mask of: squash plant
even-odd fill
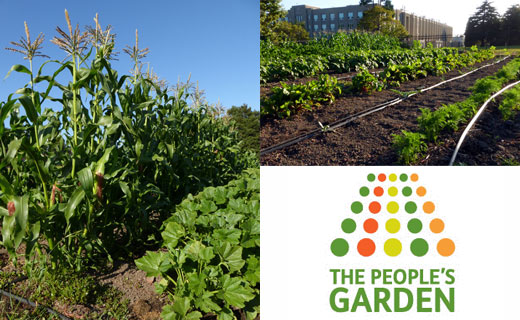
[[[220,320],[235,319],[233,312],[234,307],[244,309],[247,319],[254,319],[259,311],[260,277],[260,204],[259,200],[260,184],[258,169],[249,169],[243,173],[241,177],[224,186],[207,188],[195,196],[189,195],[163,224],[162,228],[163,250],[155,252],[150,251],[143,257],[135,261],[136,265],[149,275],[163,278],[157,285],[158,292],[168,294],[173,304],[165,306],[161,315],[165,319],[201,319],[202,313],[215,313]]]

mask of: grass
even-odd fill
[[[47,306],[54,309],[55,304],[66,306],[81,305],[89,307],[95,306],[94,311],[89,313],[84,319],[127,319],[129,315],[129,300],[124,300],[121,292],[107,285],[102,285],[92,276],[82,273],[75,273],[65,269],[55,270],[51,272],[44,266],[35,266],[27,272],[28,279],[10,287],[9,291],[14,294],[25,298],[42,306]],[[13,299],[5,297],[0,301],[0,319],[58,319],[58,317],[50,314],[42,307],[34,308],[21,303]],[[0,277],[0,286],[6,290],[5,286],[21,274],[12,272],[7,273],[1,272]]]

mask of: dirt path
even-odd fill
[[[379,112],[357,120],[344,127],[328,133],[318,135],[310,139],[266,155],[261,158],[261,165],[396,165],[397,157],[391,147],[393,134],[400,134],[401,130],[408,130],[415,131],[417,127],[417,117],[421,114],[419,108],[437,109],[444,104],[449,104],[464,100],[471,95],[470,88],[476,80],[495,73],[511,59],[509,59],[498,64],[485,68],[463,78],[412,97],[396,105]],[[313,112],[305,112],[289,119],[262,119],[261,136],[261,148],[267,147],[317,128],[319,122],[325,124],[365,109],[371,106],[396,98],[398,94],[388,90],[368,96],[349,96],[338,99],[333,105],[325,106]],[[459,75],[460,71],[453,71],[440,77],[430,77],[403,84],[399,90],[405,92],[417,90]],[[475,66],[472,69],[490,62],[488,61]]]

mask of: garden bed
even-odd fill
[[[286,148],[261,156],[261,165],[395,165],[398,159],[392,148],[392,134],[400,134],[402,130],[416,131],[417,127],[417,117],[421,114],[419,108],[428,108],[434,110],[443,105],[465,100],[471,94],[470,87],[479,79],[495,73],[511,59],[508,59],[500,63],[480,70],[465,77],[412,97],[396,105],[374,114],[357,120],[344,127],[339,128],[332,132],[328,132]],[[262,118],[261,131],[261,148],[265,148],[315,129],[319,126],[318,121],[324,125],[341,118],[355,113],[380,103],[399,97],[398,93],[387,90],[368,96],[353,95],[338,98],[333,105],[324,106],[313,112],[303,112],[289,119]],[[460,71],[452,71],[441,76],[430,77],[402,84],[398,91],[405,92],[417,90],[459,75]],[[487,61],[474,65],[471,69],[490,63]],[[470,68],[463,71],[469,72]]]

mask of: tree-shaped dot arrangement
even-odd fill
[[[361,239],[351,249],[347,240],[342,237],[333,240],[330,247],[332,253],[336,256],[341,257],[346,255],[351,251],[355,251],[364,258],[372,255],[378,250],[382,250],[388,257],[397,257],[407,250],[414,256],[422,257],[435,251],[440,255],[446,257],[451,256],[455,250],[455,243],[450,238],[442,238],[436,241],[437,236],[444,232],[445,224],[443,220],[436,217],[430,220],[436,209],[434,202],[426,199],[427,188],[419,183],[419,175],[415,173],[411,174],[403,173],[399,174],[393,173],[388,174],[382,173],[377,174],[371,173],[367,175],[367,183],[359,188],[359,194],[362,199],[351,202],[349,214],[353,215],[343,220],[341,224],[341,229],[346,237],[356,232],[362,233]],[[388,237],[383,243],[382,248],[377,248],[376,243],[371,237],[378,233],[382,233]],[[413,236],[408,248],[404,248],[399,236],[407,232]]]

